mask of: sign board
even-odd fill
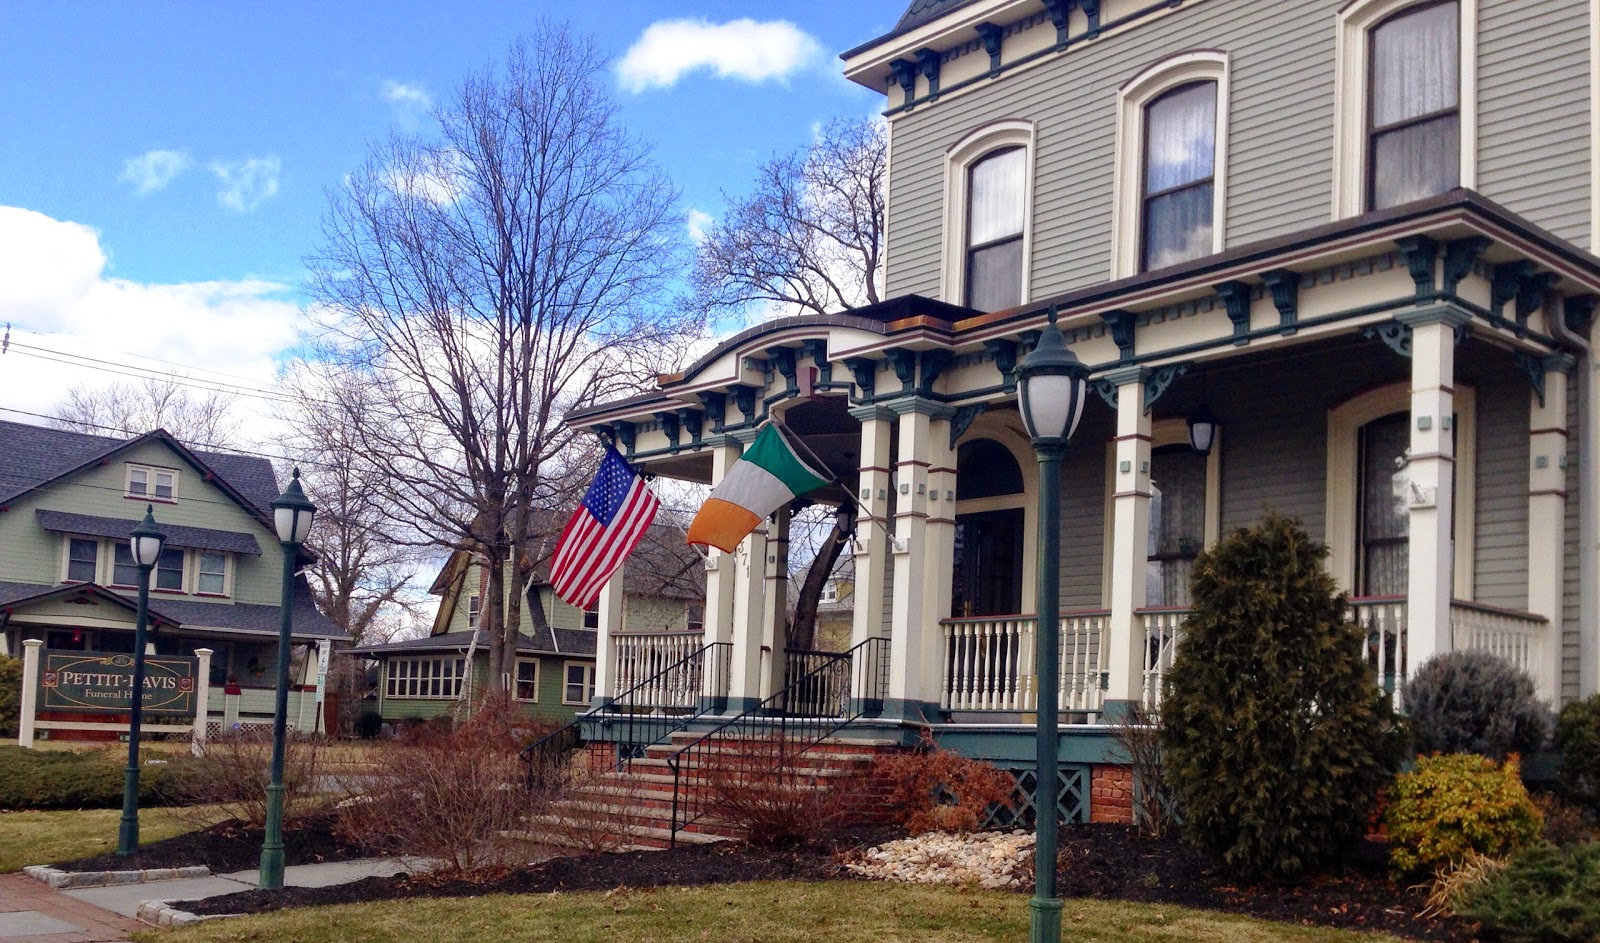
[[[39,679],[40,695],[38,709],[76,712],[127,713],[131,710],[134,660],[132,654],[46,650]],[[145,660],[145,688],[142,705],[144,715],[193,717],[196,709],[196,676],[198,659],[190,657],[159,657],[146,655]]]

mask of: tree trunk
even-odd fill
[[[481,601],[480,626],[489,640],[489,675],[485,691],[493,691],[501,688],[503,675],[510,670],[503,629],[505,623],[504,600],[504,561],[497,550],[483,554],[483,564],[485,568],[484,597]]]
[[[851,532],[841,527],[841,521],[836,518],[832,530],[809,568],[798,597],[794,622],[789,641],[789,647],[805,650],[814,648],[816,641],[816,628],[817,610],[822,592],[843,548],[851,536]]]

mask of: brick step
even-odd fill
[[[750,751],[744,744],[714,743],[695,745],[693,750],[677,754],[675,749],[653,747],[647,748],[643,756],[631,760],[631,764],[647,763],[665,765],[670,757],[678,755],[680,763],[687,761],[693,764],[708,757],[775,756],[776,750]],[[807,763],[822,766],[865,767],[876,759],[877,754],[867,754],[832,752],[819,749],[815,747],[801,749],[797,746],[796,750],[788,754],[797,763]]]
[[[619,834],[607,834],[603,838],[618,851],[664,850],[672,846],[670,827],[639,826],[630,828]],[[543,824],[551,827],[549,831],[533,830],[510,831],[502,834],[511,839],[561,847],[587,847],[589,842],[566,840],[560,832],[574,826],[561,816],[541,816],[529,821],[533,824]],[[711,844],[733,840],[731,837],[681,829],[677,837],[678,844]]]
[[[601,802],[597,803],[583,803],[580,799],[553,803],[551,812],[543,815],[558,817],[569,822],[584,822],[593,823],[602,815],[606,824],[615,823],[619,834],[631,834],[640,829],[670,830],[672,822],[672,811],[670,803],[662,807],[642,807]],[[746,832],[741,827],[711,816],[703,816],[679,830],[731,838],[743,838]]]

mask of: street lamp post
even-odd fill
[[[129,728],[128,757],[125,771],[123,805],[116,851],[117,855],[132,855],[137,851],[139,840],[138,805],[139,773],[139,754],[144,686],[149,587],[151,572],[162,554],[166,535],[157,529],[153,514],[153,505],[147,505],[146,517],[129,533],[129,549],[139,574],[139,583],[134,642],[134,658]]]
[[[1059,705],[1059,562],[1061,461],[1082,413],[1087,389],[1088,368],[1069,350],[1056,323],[1056,309],[1051,307],[1047,326],[1033,349],[1017,367],[1021,416],[1034,448],[1040,468],[1037,601],[1036,663],[1037,667],[1036,810],[1035,894],[1030,900],[1030,943],[1054,943],[1060,939],[1062,902],[1056,892],[1058,741]]]
[[[272,503],[275,528],[283,550],[283,565],[280,616],[279,645],[271,763],[264,838],[257,886],[262,889],[282,889],[284,876],[283,823],[283,774],[285,747],[294,579],[299,551],[308,535],[316,508],[303,492],[299,482],[299,471],[296,467],[290,483],[281,496]]]

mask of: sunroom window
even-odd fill
[[[1026,196],[1026,150],[1020,146],[994,151],[969,167],[966,243],[966,305],[986,312],[1020,305],[1024,262],[1023,254]]]
[[[1145,108],[1143,193],[1141,220],[1141,266],[1146,270],[1161,268],[1209,254],[1213,249],[1217,112],[1217,82],[1203,81],[1181,86],[1158,97]]]
[[[1453,0],[1403,10],[1371,30],[1369,59],[1368,208],[1381,209],[1443,193],[1460,184],[1460,6]]]

